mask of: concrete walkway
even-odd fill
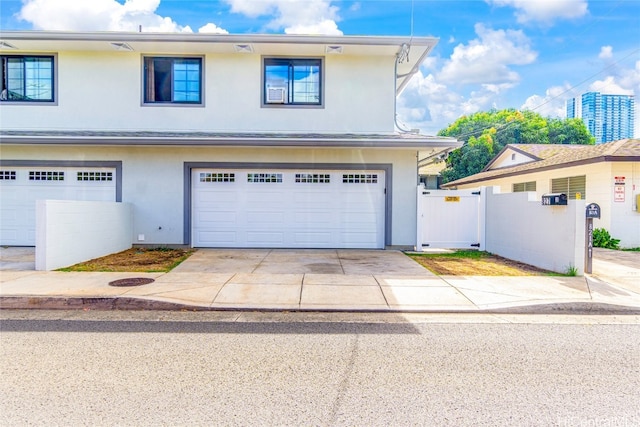
[[[607,313],[640,314],[640,253],[598,250],[594,259],[594,275],[583,277],[526,276],[522,277],[456,276],[435,276],[399,251],[335,250],[229,250],[201,249],[170,273],[90,273],[36,272],[30,262],[28,248],[0,248],[0,308],[168,309],[210,310],[373,311],[377,312],[544,313]],[[153,278],[154,282],[146,285],[130,287],[113,287],[108,282],[131,277]]]

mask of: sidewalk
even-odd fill
[[[456,276],[435,276],[401,253],[394,251],[295,251],[250,250],[245,251],[200,250],[170,273],[86,273],[40,272],[29,270],[0,270],[0,308],[42,308],[212,310],[393,312],[456,313],[599,313],[640,314],[640,254],[634,253],[620,263],[605,253],[594,259],[594,272],[600,273],[582,277],[527,276],[523,277]],[[120,287],[110,286],[108,282],[133,277],[152,278],[154,282],[142,286]]]

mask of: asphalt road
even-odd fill
[[[405,319],[401,316],[383,317],[314,315],[272,318],[267,315],[237,317],[233,314],[181,313],[95,313],[25,312],[19,313],[1,312],[0,355],[0,425],[188,426],[209,425],[401,426],[410,425],[458,426],[542,426],[640,425],[640,326],[637,318],[559,317],[544,316],[514,323],[514,317],[462,316]]]

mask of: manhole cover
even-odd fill
[[[154,282],[154,279],[148,278],[126,278],[109,282],[110,286],[122,287],[137,286],[148,284]]]

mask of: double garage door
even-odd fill
[[[375,170],[353,171],[329,170],[236,170],[192,169],[192,243],[194,247],[285,248],[385,248],[385,172]]]
[[[36,200],[43,199],[57,200],[116,201],[116,176],[114,168],[51,167],[11,167],[3,166],[0,170],[0,245],[35,246],[35,208]]]

